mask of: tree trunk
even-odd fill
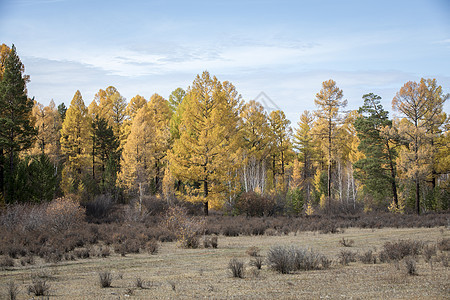
[[[3,148],[0,148],[0,193],[4,200],[5,193],[4,192],[4,155]]]
[[[204,206],[204,215],[207,216],[208,216],[208,203],[207,199],[208,193],[208,182],[206,179],[204,182],[204,195],[205,199]]]
[[[416,178],[416,209],[417,215],[420,215],[420,187],[419,180],[420,179]]]
[[[391,180],[392,190],[395,207],[398,208],[398,198],[396,184],[396,179],[395,170],[393,162],[393,160],[390,149],[389,142],[386,142],[386,145],[388,154],[391,177]]]

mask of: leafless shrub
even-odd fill
[[[244,262],[235,258],[232,258],[229,263],[228,268],[229,268],[231,272],[233,277],[238,278],[243,278],[245,269]]]
[[[354,243],[354,240],[345,239],[344,236],[339,242],[339,244],[345,247],[352,247]]]
[[[146,287],[145,288],[146,283],[141,277],[137,277],[135,280],[135,285],[136,287],[141,289],[145,289]]]
[[[7,285],[7,294],[6,292],[7,299],[12,300],[16,300],[20,290],[19,288],[20,287],[16,285],[14,281],[9,281]]]
[[[277,231],[278,230],[276,230],[272,228],[267,228],[265,231],[265,235],[268,236],[275,236],[279,235]]]
[[[112,277],[111,272],[108,271],[104,271],[99,273],[99,279],[100,285],[102,288],[106,288],[111,287],[112,279]]]
[[[198,248],[199,244],[199,235],[204,232],[205,220],[202,218],[197,218],[188,216],[186,211],[183,207],[175,206],[169,208],[167,212],[165,220],[167,228],[175,234],[182,247],[187,248]]]
[[[432,245],[428,244],[429,245],[425,245],[423,249],[423,253],[425,261],[430,264],[431,269],[432,267],[433,257],[437,255],[436,245]]]
[[[28,293],[32,293],[36,296],[47,296],[50,290],[50,285],[48,284],[47,283],[46,279],[40,276],[33,276],[32,281],[32,282],[28,287]]]
[[[284,246],[274,246],[269,250],[267,258],[268,263],[271,268],[276,271],[283,274],[287,274],[293,271],[294,267],[294,262],[293,257],[289,248]]]
[[[98,255],[99,256],[104,258],[110,256],[110,248],[106,246],[105,247],[101,247],[99,250]]]
[[[211,247],[215,249],[218,247],[218,237],[216,236],[212,236],[210,241],[211,243]]]
[[[90,253],[89,249],[85,248],[81,249],[79,249],[75,250],[74,254],[76,255],[74,256],[80,259],[85,259],[90,257]]]
[[[437,245],[438,249],[441,251],[450,251],[450,238],[444,238],[438,242]]]
[[[416,262],[415,258],[411,256],[409,256],[404,259],[404,262],[407,274],[410,275],[418,275],[417,271]]]
[[[372,250],[369,250],[363,253],[363,254],[359,256],[360,261],[365,264],[376,264],[377,260],[376,256],[374,255]]]
[[[26,256],[22,258],[21,258],[20,262],[22,266],[24,266],[28,264],[29,265],[33,265],[35,264],[35,260],[33,255],[28,255]]]
[[[0,260],[0,268],[2,269],[11,268],[9,267],[14,267],[15,264],[13,259],[7,255]]]
[[[384,256],[385,256],[390,260],[396,260],[398,261],[402,259],[407,256],[414,256],[419,255],[423,248],[423,242],[419,241],[409,240],[399,240],[396,242],[386,242],[383,247]]]
[[[256,247],[257,246],[253,246],[249,248],[248,248],[246,252],[249,256],[253,257],[257,257],[260,256],[260,248]]]
[[[262,267],[264,259],[262,257],[258,256],[256,257],[250,261],[250,265],[256,267],[259,271]]]
[[[81,207],[77,201],[70,198],[66,198],[62,197],[54,200],[50,202],[46,210],[46,214],[48,218],[50,229],[57,232],[65,231],[69,229],[80,225],[84,219],[85,215],[85,209]]]
[[[155,239],[151,239],[146,243],[145,248],[146,249],[148,253],[153,254],[157,254],[159,250],[159,244],[157,240]]]
[[[339,254],[339,261],[342,265],[346,266],[347,265],[351,262],[355,262],[356,260],[357,253],[352,251],[345,250],[341,250]]]

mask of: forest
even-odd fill
[[[99,90],[90,102],[84,100],[80,91],[76,91],[68,107],[63,103],[57,106],[52,100],[47,107],[27,95],[28,76],[14,46],[2,44],[0,57],[0,208],[17,203],[43,203],[64,196],[85,205],[94,202],[101,197],[108,197],[112,202],[141,206],[143,198],[150,196],[166,202],[169,206],[175,203],[195,203],[206,216],[211,209],[229,215],[267,216],[272,215],[311,215],[317,213],[341,213],[366,211],[389,211],[393,213],[423,213],[431,211],[448,211],[450,198],[450,120],[443,107],[449,96],[434,78],[423,78],[418,82],[410,81],[401,86],[392,101],[392,108],[398,117],[390,118],[388,109],[381,105],[381,97],[368,91],[362,97],[360,109],[347,111],[344,93],[333,79],[324,81],[320,90],[310,98],[316,104],[316,110],[299,112],[297,124],[291,124],[282,110],[266,111],[261,103],[253,100],[245,101],[231,82],[220,80],[206,71],[196,76],[189,88],[175,88],[167,100],[155,93],[148,100],[139,94],[127,101],[113,85]]]

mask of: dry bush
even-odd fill
[[[249,248],[246,251],[246,252],[249,256],[256,257],[260,256],[260,248],[256,247],[257,246],[253,246]]]
[[[346,266],[347,265],[351,262],[355,262],[356,261],[357,253],[352,251],[345,250],[341,250],[339,254],[339,261],[342,265]]]
[[[437,245],[438,249],[441,251],[450,251],[450,238],[444,238],[438,242]]]
[[[332,262],[325,256],[312,250],[308,250],[301,248],[293,246],[289,247],[283,246],[273,246],[269,251],[267,259],[269,266],[274,270],[280,273],[285,274],[300,270],[312,270],[325,269],[329,267]]]
[[[33,276],[32,281],[32,282],[28,287],[28,293],[32,293],[36,296],[47,296],[50,290],[50,285],[47,283],[46,279],[40,276]]]
[[[46,214],[49,222],[50,229],[56,232],[66,231],[70,228],[79,226],[84,220],[85,216],[85,209],[81,207],[79,203],[69,198],[62,197],[54,200],[50,202],[46,210]]]
[[[262,267],[264,259],[262,257],[258,256],[256,257],[250,261],[250,265],[256,267],[259,271]]]
[[[383,250],[381,255],[391,260],[399,261],[407,256],[414,256],[419,255],[423,248],[423,242],[419,241],[409,240],[399,240],[395,242],[386,242],[383,246]]]
[[[407,256],[404,260],[405,268],[408,275],[418,275],[417,271],[416,262],[415,258],[411,256]]]
[[[15,264],[13,259],[11,257],[7,256],[6,256],[0,259],[0,268],[2,269],[11,268],[9,267],[14,267]]]
[[[145,289],[146,287],[145,288],[146,282],[140,277],[136,277],[135,282],[134,282],[136,287],[141,289]]]
[[[275,246],[270,249],[269,250],[267,258],[268,263],[271,268],[276,271],[283,274],[288,274],[294,270],[294,264],[293,257],[289,248],[284,246]]]
[[[275,236],[279,235],[278,231],[273,228],[269,228],[265,230],[265,235],[270,236]]]
[[[229,262],[229,263],[228,267],[231,272],[233,277],[238,278],[244,278],[244,274],[245,270],[244,262],[235,258],[232,258]]]
[[[352,247],[354,243],[354,240],[345,239],[344,236],[339,242],[339,244],[345,247]]]
[[[295,270],[317,270],[321,268],[325,268],[329,266],[328,261],[325,256],[312,250],[308,250],[299,248],[292,249],[294,257],[294,266]]]
[[[211,244],[211,246],[212,248],[217,249],[218,245],[218,237],[216,236],[212,236],[210,240]]]
[[[169,230],[174,233],[183,248],[198,248],[199,244],[199,237],[204,231],[205,224],[205,220],[202,218],[191,217],[187,215],[186,211],[183,207],[175,206],[169,208],[165,218],[166,225]]]
[[[111,272],[107,271],[104,271],[99,273],[99,281],[100,285],[102,288],[106,288],[111,287],[112,281],[112,276]]]
[[[95,197],[94,200],[82,204],[85,208],[86,216],[90,222],[95,221],[103,221],[107,220],[113,208],[114,204],[112,195],[108,194],[102,194]]]
[[[145,245],[145,248],[147,252],[153,255],[158,253],[159,249],[159,244],[157,240],[153,238],[154,239],[149,240]]]
[[[11,280],[7,285],[6,296],[7,297],[6,299],[12,300],[16,300],[20,290],[19,286],[15,284],[15,282]]]
[[[369,250],[363,253],[363,254],[359,256],[360,261],[365,264],[376,264],[377,260],[376,256],[373,254],[372,250]]]

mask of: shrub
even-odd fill
[[[244,276],[245,267],[244,266],[244,262],[235,258],[232,258],[229,263],[228,268],[229,268],[231,272],[233,277],[238,278],[243,278]]]
[[[28,286],[28,293],[32,293],[36,296],[47,296],[50,290],[50,285],[48,285],[46,279],[38,276],[34,276],[32,279],[32,283]]]
[[[444,238],[438,242],[437,245],[438,249],[441,251],[450,251],[450,238]]]
[[[98,256],[105,258],[106,257],[110,256],[110,248],[106,246],[107,247],[101,247],[99,250]]]
[[[377,261],[376,257],[373,253],[372,250],[369,250],[365,252],[359,257],[361,262],[365,264],[376,264],[376,260]]]
[[[14,281],[10,281],[7,285],[7,299],[12,300],[18,299],[17,298],[18,293],[19,295],[19,288],[15,283]]]
[[[79,203],[69,198],[62,197],[54,200],[50,202],[46,210],[46,214],[49,221],[50,229],[56,232],[59,232],[67,230],[78,225],[84,220],[85,213],[85,209],[81,207]]]
[[[270,249],[268,255],[267,260],[270,267],[274,270],[280,273],[285,274],[300,270],[311,270],[324,269],[330,267],[331,261],[325,256],[312,250],[308,250],[292,246],[291,247],[281,246],[275,246]]]
[[[249,248],[248,248],[246,252],[249,256],[256,257],[258,257],[260,254],[260,249],[258,247],[254,246],[253,246]]]
[[[198,248],[199,244],[199,235],[203,233],[204,229],[205,221],[206,220],[193,217],[189,217],[185,209],[179,206],[169,207],[166,217],[166,222],[167,228],[175,234],[182,247],[187,248]]]
[[[256,267],[259,271],[262,267],[263,263],[263,258],[259,256],[256,257],[252,260],[250,261],[250,265]]]
[[[222,233],[224,236],[235,237],[235,236],[239,236],[240,231],[238,226],[236,225],[228,225],[223,229]]]
[[[293,257],[290,252],[291,251],[287,247],[279,246],[274,246],[269,250],[267,258],[268,263],[271,268],[276,271],[283,274],[287,274],[293,271],[294,265]]]
[[[345,247],[352,247],[354,243],[354,240],[345,239],[344,237],[339,241],[340,245],[341,245]]]
[[[248,216],[262,216],[272,214],[275,208],[275,201],[270,197],[264,196],[252,191],[250,192],[245,192],[241,194],[236,203],[236,208],[240,213],[244,213]]]
[[[356,260],[356,253],[351,251],[345,250],[341,250],[339,254],[339,261],[342,265],[346,266],[347,265],[351,262],[355,262]]]
[[[145,282],[141,277],[137,277],[135,280],[135,285],[136,287],[141,289],[145,289]]]
[[[84,208],[85,206],[86,216],[91,220],[89,221],[96,220],[101,220],[107,217],[113,207],[113,204],[112,195],[108,194],[102,194],[97,196],[96,196],[94,200],[89,202],[83,203]]]
[[[84,249],[79,249],[75,250],[75,257],[79,258],[80,259],[85,259],[90,257],[90,253],[89,249],[83,248]]]
[[[390,260],[400,260],[407,256],[412,256],[419,255],[423,247],[423,243],[419,241],[407,240],[400,240],[396,242],[386,242],[383,247],[383,251],[385,256]]]
[[[277,230],[276,230],[272,228],[269,228],[265,230],[265,235],[270,236],[274,236],[278,235],[278,234]]]
[[[14,267],[15,264],[13,259],[11,257],[5,256],[7,257],[3,257],[0,261],[0,268],[5,269],[5,268]]]
[[[416,260],[411,256],[409,256],[405,258],[404,261],[407,274],[412,275],[418,275],[416,265]]]
[[[435,257],[437,253],[436,249],[436,245],[425,245],[423,249],[423,254],[426,262],[430,264],[431,268],[432,266],[432,259],[434,255]]]
[[[211,240],[211,247],[215,249],[218,247],[218,237],[216,236],[212,236],[210,242]]]
[[[110,272],[108,271],[104,271],[99,273],[99,279],[100,285],[102,288],[106,288],[111,287],[112,280],[112,276]]]
[[[159,249],[159,244],[156,239],[153,238],[146,243],[145,248],[147,251],[149,253],[153,255],[153,254],[157,254],[157,253]]]
[[[312,251],[314,250],[309,250],[297,248],[292,249],[294,257],[294,266],[295,270],[316,270],[321,268],[327,268],[330,263],[326,257],[319,253]]]

